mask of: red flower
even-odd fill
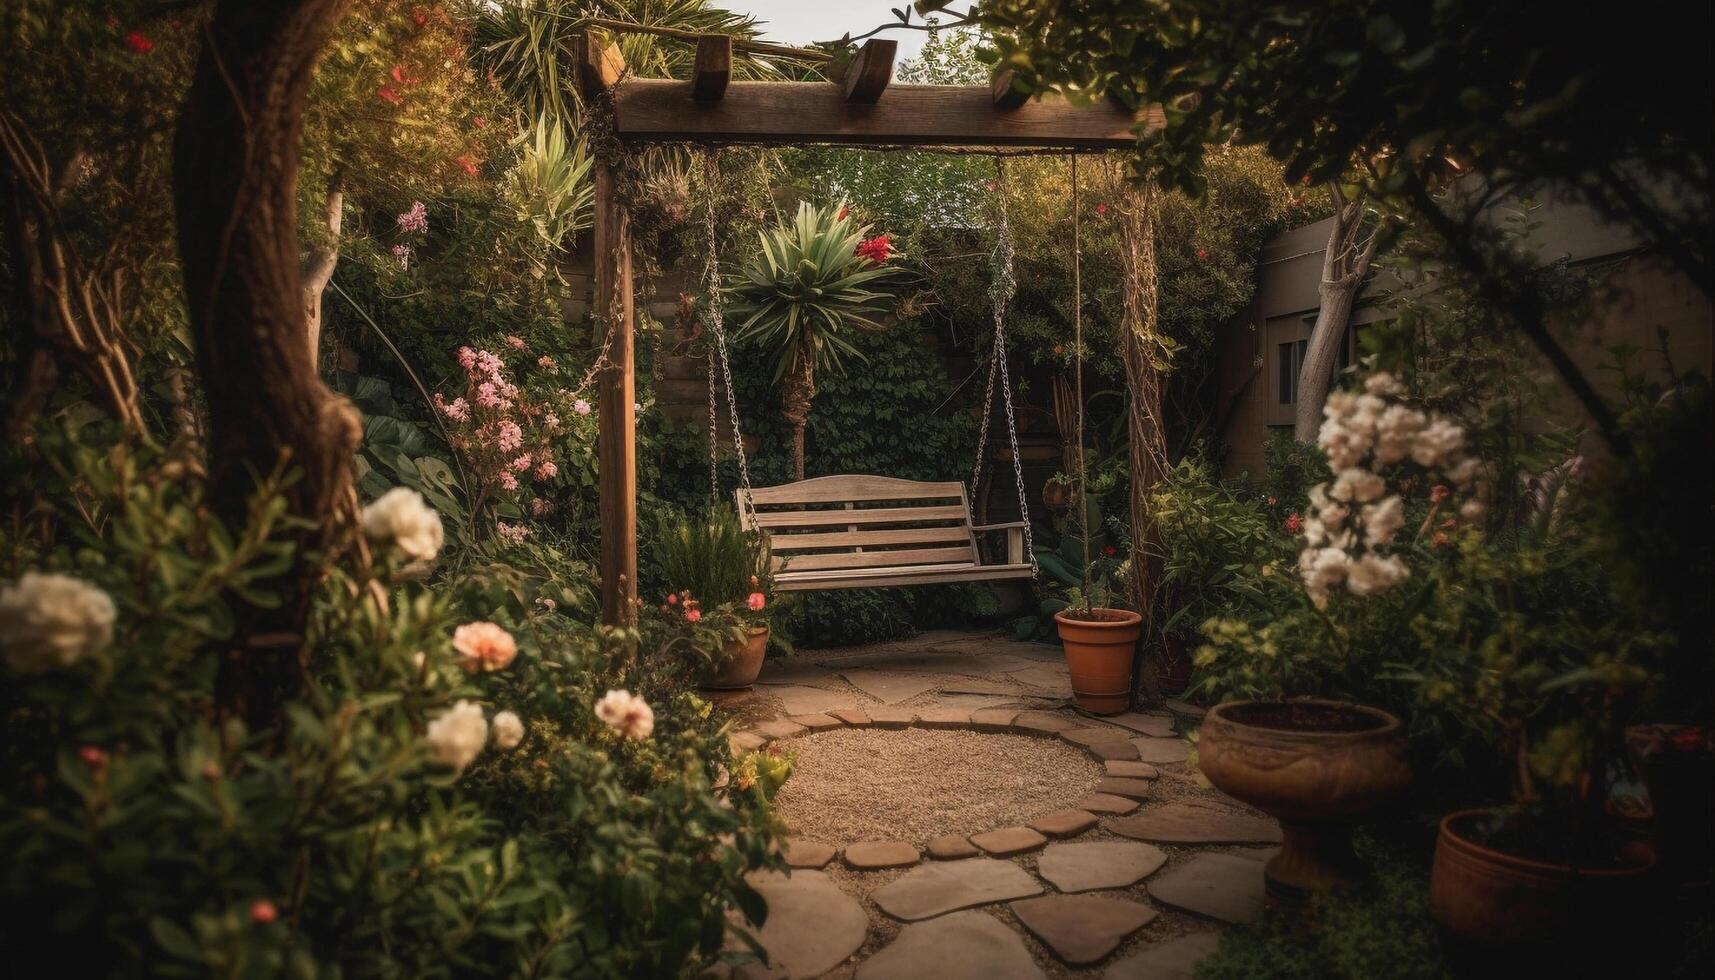
[[[1104,556],[1112,557],[1118,553],[1117,548],[1111,545],[1107,545],[1103,547],[1102,552]]]
[[[667,605],[676,605],[678,602],[678,596],[674,594],[669,594],[666,599]]]
[[[686,620],[694,623],[699,621],[701,617],[701,613],[699,609],[693,608],[688,608],[685,613]]]
[[[1105,215],[1108,210],[1108,206],[1103,202],[1098,202],[1095,206],[1095,212],[1099,215]]]
[[[461,155],[455,160],[468,176],[476,176],[478,169],[475,162],[469,155]]]
[[[278,917],[277,907],[270,901],[264,898],[255,900],[250,908],[250,915],[252,922],[259,924],[270,924],[276,921]]]
[[[1445,531],[1436,531],[1432,538],[1432,547],[1438,548],[1446,546],[1450,540]]]
[[[411,16],[416,25],[420,27],[425,26],[428,20],[428,13],[421,8],[417,8],[412,12]]]
[[[1057,355],[1064,354],[1064,346],[1060,344],[1055,344],[1052,349],[1053,353]]]
[[[125,37],[125,43],[135,54],[146,55],[153,50],[154,42],[141,31],[133,31]]]
[[[1209,256],[1207,249],[1201,248],[1196,249],[1196,257],[1201,260],[1206,260]]]
[[[1456,527],[1458,523],[1457,519],[1453,517],[1447,517],[1439,526],[1444,529],[1451,529]]]
[[[859,244],[855,251],[858,256],[868,259],[878,264],[885,263],[891,254],[891,236],[887,233],[882,233]]]
[[[1430,496],[1431,501],[1438,504],[1447,500],[1451,493],[1450,488],[1445,485],[1438,484],[1432,488]]]
[[[1277,501],[1276,497],[1272,495],[1267,497],[1267,505],[1271,507],[1276,505]]]
[[[478,129],[485,129],[488,124],[488,121],[485,116],[477,115],[472,121],[474,126]]]
[[[109,756],[107,752],[99,747],[91,745],[86,745],[79,750],[79,758],[91,769],[98,770],[106,767],[109,761]]]
[[[1288,516],[1284,523],[1285,530],[1290,534],[1296,535],[1301,532],[1303,525],[1303,519],[1300,513],[1294,512]]]
[[[837,220],[843,221],[847,218],[850,212],[849,207],[842,205],[837,214]]]
[[[404,84],[406,80],[403,71],[402,66],[396,64],[392,68],[390,74],[394,82]]]
[[[377,92],[378,97],[391,104],[398,105],[401,101],[401,96],[399,92],[391,86],[387,85],[382,85]]]
[[[1311,178],[1309,174],[1305,174],[1301,179],[1301,183],[1305,186],[1309,186],[1311,182]]]
[[[1703,747],[1706,740],[1706,735],[1703,729],[1697,726],[1685,726],[1676,730],[1668,738],[1672,747],[1680,751],[1695,751]]]

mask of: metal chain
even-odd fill
[[[731,370],[726,334],[724,329],[715,213],[716,206],[717,150],[708,150],[703,154],[705,173],[705,227],[706,237],[705,282],[709,325],[715,341],[713,354],[719,358],[721,378],[729,409],[732,436],[739,469],[740,489],[746,514],[754,514],[751,480],[741,430]],[[715,459],[717,448],[715,396],[713,388],[714,361],[710,361],[710,416],[711,464],[711,493],[718,498],[718,485]]]
[[[994,281],[991,292],[995,334],[982,411],[976,459],[971,480],[971,497],[973,501],[979,491],[981,475],[987,452],[988,435],[997,381],[1001,386],[1024,540],[1024,549],[1031,567],[1033,580],[1039,576],[1039,568],[1033,545],[1027,492],[1024,485],[1007,356],[1007,339],[1005,326],[1008,304],[1014,288],[1013,265],[1014,254],[1005,202],[1006,187],[1004,161],[998,155],[995,159],[996,172],[995,191],[998,200],[996,238],[993,255]]]

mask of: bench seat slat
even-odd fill
[[[799,572],[816,570],[897,567],[950,563],[974,564],[971,548],[966,546],[955,548],[927,548],[921,549],[776,556],[777,579],[782,574],[789,576]]]
[[[774,588],[779,591],[803,591],[851,588],[874,588],[946,583],[1029,579],[1033,574],[1029,564],[990,565],[952,564],[858,570],[846,570],[777,577]]]
[[[814,478],[780,486],[752,489],[751,498],[756,505],[861,502],[883,500],[911,501],[916,500],[963,499],[963,484],[955,482],[933,483],[863,475],[844,475]]]
[[[790,511],[760,512],[754,515],[755,525],[765,529],[774,529],[837,525],[858,525],[953,521],[962,525],[967,518],[964,507],[959,505],[916,507],[876,508],[845,510]]]
[[[770,545],[775,552],[798,551],[833,548],[863,548],[907,544],[929,544],[960,541],[969,547],[970,533],[962,524],[944,527],[822,532],[814,533],[774,533],[770,535]]]

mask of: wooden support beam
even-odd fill
[[[1129,148],[1137,142],[1133,126],[1146,120],[1145,134],[1160,127],[1161,112],[1134,114],[1105,100],[1089,105],[1074,105],[1058,95],[1045,94],[1009,111],[997,111],[989,86],[891,86],[877,104],[859,109],[846,103],[843,86],[825,83],[732,81],[720,102],[688,104],[686,82],[630,77],[614,90],[615,132],[629,141],[786,145],[823,143],[852,145],[1013,146],[1092,151]]]
[[[618,46],[591,32],[585,32],[577,42],[577,69],[579,86],[586,95],[594,96],[613,88],[624,73],[625,62]]]
[[[724,95],[731,77],[732,51],[732,37],[725,35],[705,35],[698,39],[691,86],[691,99],[700,102],[718,102]]]
[[[611,330],[610,363],[597,378],[600,569],[603,623],[614,626],[635,624],[637,585],[637,491],[635,437],[635,382],[633,320],[633,283],[628,211],[617,193],[611,164],[598,160],[595,165],[594,212],[595,261],[593,307],[598,331]]]
[[[991,98],[996,109],[1010,111],[1023,105],[1030,99],[1030,93],[1015,85],[1016,73],[1012,68],[997,68],[991,76]]]
[[[848,64],[841,82],[845,101],[853,104],[874,105],[891,82],[897,51],[897,40],[872,38],[865,42]]]

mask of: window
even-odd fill
[[[1278,344],[1276,355],[1278,377],[1276,386],[1278,405],[1292,405],[1296,403],[1298,384],[1303,362],[1307,352],[1308,339],[1302,339]]]

